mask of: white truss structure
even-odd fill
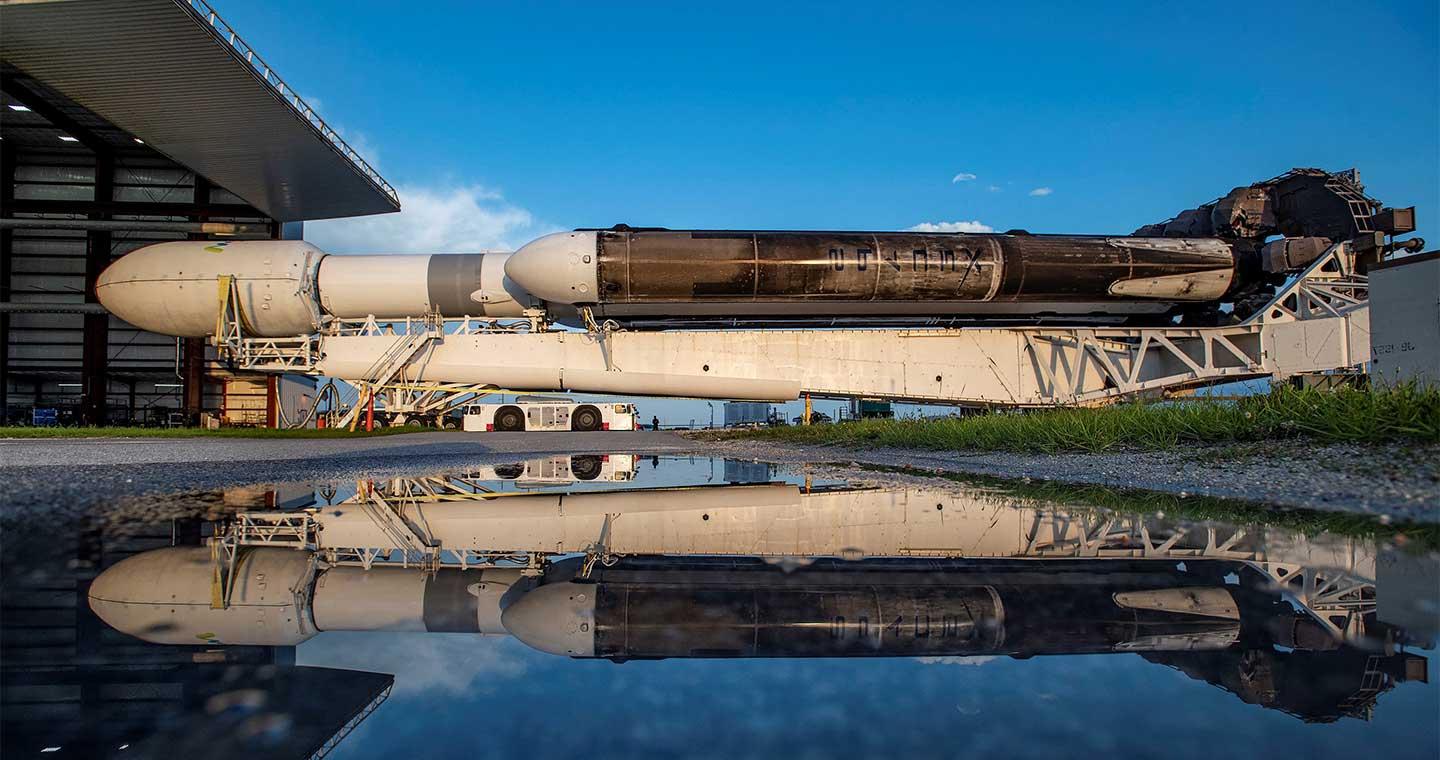
[[[447,411],[482,393],[497,391],[562,391],[785,401],[803,395],[1005,407],[1103,404],[1138,395],[1170,394],[1221,382],[1360,368],[1369,358],[1368,284],[1356,271],[1350,243],[1334,245],[1243,323],[1217,327],[1017,327],[941,329],[729,330],[626,331],[600,326],[585,334],[545,328],[541,316],[518,322],[477,319],[332,322],[322,334],[279,339],[246,337],[237,308],[222,308],[217,340],[222,356],[242,370],[319,374],[357,384],[363,393],[344,422],[352,424],[372,393],[391,414],[430,415]]]
[[[617,520],[635,530],[658,530],[658,545],[687,546],[674,523],[659,522],[649,529],[625,520],[625,512],[577,513],[566,526],[539,522],[527,548],[471,545],[480,538],[467,539],[466,545],[446,545],[427,518],[426,505],[476,503],[522,497],[515,509],[530,509],[541,500],[564,495],[489,491],[478,476],[432,476],[359,483],[356,495],[346,501],[348,520],[361,519],[363,532],[346,531],[336,522],[327,536],[323,529],[329,517],[318,510],[238,513],[212,545],[217,548],[217,583],[227,578],[242,547],[288,547],[311,552],[326,563],[370,568],[388,566],[437,571],[441,569],[521,568],[534,575],[557,558],[584,554],[586,572],[596,562],[614,562],[611,535]],[[1220,560],[1251,569],[1338,638],[1353,639],[1363,633],[1363,618],[1376,610],[1374,555],[1352,540],[1322,543],[1260,528],[1193,524],[1139,515],[1025,509],[1016,543],[993,545],[984,556],[1019,559],[1160,560]],[[961,548],[968,540],[963,532],[950,536],[956,547],[900,548],[903,556],[973,556]],[[650,490],[672,502],[719,492],[715,490]],[[346,536],[368,536],[369,546],[346,546]],[[592,539],[577,543],[576,528],[591,531]],[[722,488],[739,496],[743,507],[747,487]],[[544,520],[546,512],[536,512],[534,519]]]
[[[1204,524],[1155,528],[1141,517],[1100,515],[1073,517],[1066,515],[1040,513],[1036,517],[1024,555],[1039,558],[1219,559],[1241,563],[1268,579],[1270,586],[1310,612],[1316,621],[1338,639],[1351,640],[1363,634],[1363,618],[1377,609],[1373,560],[1351,551],[1322,558],[1323,565],[1297,562],[1293,551],[1274,551],[1263,537],[1244,527],[1222,528]]]

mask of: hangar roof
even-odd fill
[[[25,2],[0,2],[0,58],[241,198],[275,220],[290,221],[355,216],[399,211],[397,192],[234,32],[203,0],[32,0]]]

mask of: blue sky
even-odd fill
[[[1420,206],[1422,223],[1440,210],[1440,72],[1437,3],[1263,3],[1232,13],[1198,3],[998,4],[988,9],[957,3],[681,4],[419,3],[398,12],[392,2],[219,2],[219,9],[301,92],[321,100],[321,112],[377,154],[383,174],[398,186],[484,186],[534,215],[538,223],[562,227],[628,224],[710,227],[901,228],[925,221],[979,220],[989,225],[1061,232],[1124,231],[1295,166],[1359,167],[1372,191],[1388,202]],[[1054,189],[1045,198],[1027,195],[1040,186]]]
[[[922,223],[965,222],[1043,232],[1125,232],[1295,166],[1358,167],[1372,194],[1393,205],[1417,205],[1423,235],[1440,213],[1440,19],[1434,0],[1409,3],[1262,3],[1230,11],[1199,3],[1026,4],[892,3],[758,4],[418,3],[399,11],[393,2],[217,2],[218,10],[400,189],[406,212],[387,218],[309,224],[308,238],[331,250],[471,250],[512,247],[549,230],[620,223],[677,227],[899,229]]]

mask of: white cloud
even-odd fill
[[[950,232],[983,233],[994,232],[993,228],[976,220],[970,221],[936,222],[925,222],[909,227],[905,231],[924,232]]]
[[[489,250],[511,250],[554,228],[539,226],[528,210],[508,202],[498,191],[475,184],[438,183],[401,185],[396,188],[402,208],[399,213],[305,222],[305,239],[329,253],[468,253]],[[383,174],[380,149],[363,131],[347,129],[344,125],[331,121],[330,125],[370,166]],[[318,114],[322,109],[322,98],[313,96],[305,99]]]
[[[979,666],[1002,658],[995,656],[935,656],[915,658],[919,664],[934,665]]]
[[[501,682],[522,676],[527,668],[524,658],[533,653],[507,637],[449,633],[386,633],[366,631],[329,631],[298,647],[296,654],[297,664],[303,665],[388,673],[396,676],[394,688],[397,694],[434,693],[455,696],[494,689]]]
[[[305,222],[305,239],[328,252],[345,253],[432,253],[473,252],[498,249],[511,250],[543,232],[530,212],[505,200],[500,193],[477,185],[440,187],[408,185],[397,188],[403,211],[384,215]]]
[[[955,175],[952,179],[952,183],[958,183],[972,181],[978,177],[975,174],[962,172]]]
[[[999,192],[1003,189],[997,185],[990,185],[986,188],[988,192]]]
[[[1053,189],[1047,186],[1045,187],[1039,187],[1034,189],[1029,192],[1029,195],[1035,197],[1042,197],[1050,195],[1053,193]]]

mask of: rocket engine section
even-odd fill
[[[585,230],[551,235],[524,246],[506,263],[507,274],[524,288],[551,303],[593,307],[596,316],[622,319],[628,317],[869,315],[1161,313],[1176,303],[1217,301],[1236,284],[1239,253],[1223,240],[1071,236],[888,233],[636,230],[619,227],[612,230]]]
[[[224,277],[231,278],[247,335],[277,337],[304,335],[320,330],[331,318],[396,320],[438,314],[447,317],[520,317],[535,299],[504,276],[505,253],[429,255],[330,255],[302,241],[179,241],[150,245],[123,256],[104,270],[96,282],[97,297],[109,311],[139,328],[167,335],[201,337],[215,334],[224,293],[220,289]]]

